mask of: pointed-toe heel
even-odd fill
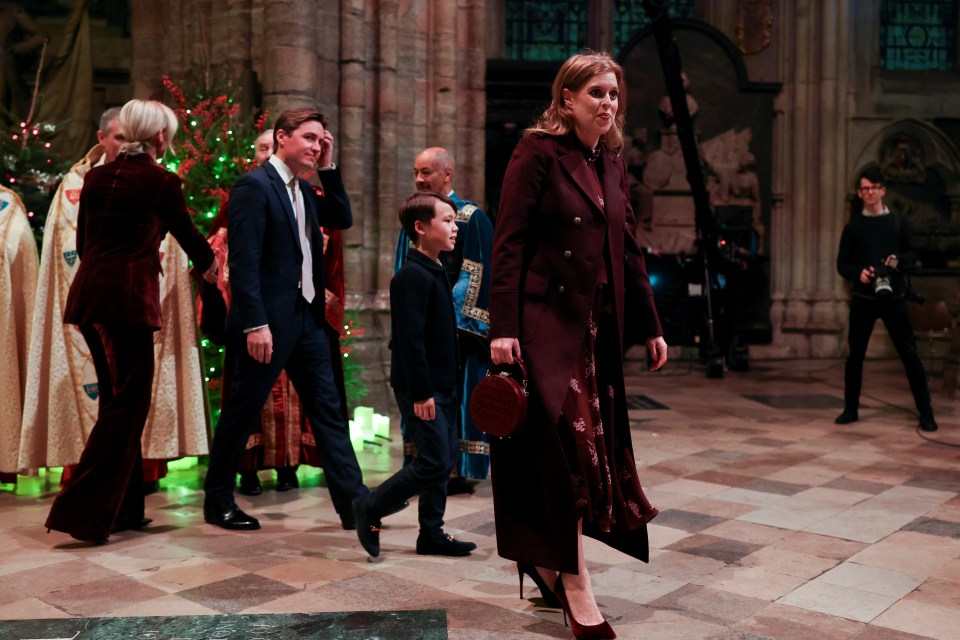
[[[535,566],[530,564],[522,564],[518,563],[517,567],[520,586],[520,598],[523,599],[523,590],[524,574],[528,575],[535,583],[539,589],[543,600],[546,607],[553,608],[561,608],[561,604],[554,593],[549,587],[540,575]]]
[[[569,621],[569,625],[573,633],[574,637],[580,640],[613,640],[617,638],[616,634],[612,628],[606,620],[601,623],[594,625],[583,625],[578,622],[573,615],[566,597],[562,582],[562,574],[558,576],[554,588],[554,592],[559,602],[564,613],[564,618],[565,626]]]

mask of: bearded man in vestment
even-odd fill
[[[24,469],[76,465],[97,417],[99,395],[96,371],[85,340],[74,325],[62,324],[67,295],[80,263],[75,249],[79,197],[85,174],[93,167],[115,160],[124,141],[119,132],[119,108],[106,110],[101,118],[97,145],[65,176],[52,203],[44,231],[40,279],[32,325],[27,378],[31,393],[24,410],[19,466]],[[162,327],[155,335],[155,371],[152,402],[142,439],[145,483],[155,482],[166,473],[166,460],[209,453],[202,380],[194,319],[193,297],[186,254],[168,234],[159,247],[162,270],[160,281]]]
[[[38,264],[36,244],[23,203],[16,193],[0,186],[0,377],[3,381],[5,390],[0,397],[0,482],[15,482],[18,469],[17,454],[20,442],[20,426],[26,387],[27,355],[30,327],[37,282]]]

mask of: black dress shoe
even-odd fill
[[[457,476],[449,479],[447,486],[447,495],[449,496],[461,494],[474,494],[474,483],[462,476]]]
[[[478,546],[475,543],[458,541],[448,534],[443,533],[438,537],[426,537],[422,535],[417,538],[416,549],[417,554],[422,555],[467,556]]]
[[[260,528],[260,524],[257,519],[245,513],[233,502],[225,505],[215,505],[204,502],[204,518],[207,523],[229,530],[255,530]]]
[[[258,474],[256,470],[248,470],[240,472],[240,479],[238,485],[237,491],[243,495],[254,496],[262,494],[262,486]]]
[[[919,424],[920,429],[926,432],[934,432],[938,430],[938,425],[932,414],[923,415],[920,417]]]
[[[356,519],[353,512],[351,507],[351,511],[345,511],[339,514],[343,530],[356,530],[357,526]]]
[[[112,530],[113,533],[131,530],[142,530],[154,521],[150,518],[144,517],[135,521],[127,521],[117,522],[114,526]]]
[[[842,425],[849,424],[858,421],[858,411],[845,409],[835,420],[835,424]]]
[[[355,497],[352,503],[352,509],[356,523],[356,529],[359,541],[367,553],[374,558],[379,556],[380,550],[379,537],[381,522],[370,512],[370,497],[368,493]]]
[[[296,467],[278,467],[276,470],[276,479],[275,490],[282,492],[299,488],[299,482],[296,473]]]

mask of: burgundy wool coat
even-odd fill
[[[490,442],[498,551],[502,557],[571,573],[577,573],[577,516],[566,462],[557,433],[558,416],[582,347],[602,265],[604,242],[609,245],[610,277],[620,340],[622,345],[624,297],[628,293],[638,301],[640,333],[648,338],[662,335],[642,252],[634,236],[635,218],[629,202],[625,161],[619,154],[605,149],[600,157],[605,205],[602,209],[595,197],[596,188],[585,161],[584,147],[574,135],[558,136],[536,133],[527,135],[516,148],[506,171],[495,229],[490,304],[491,338],[518,338],[530,381],[528,422],[509,438]],[[645,527],[632,531],[595,532],[584,521],[584,533],[644,561],[649,558]],[[619,381],[615,428],[621,441],[630,443],[621,361],[617,362],[618,371],[608,372],[610,379]]]
[[[77,250],[81,262],[69,292],[64,314],[64,323],[82,325],[97,323],[137,324],[159,329],[161,325],[159,278],[161,271],[159,245],[169,231],[192,260],[198,273],[204,273],[213,261],[214,255],[204,236],[195,228],[187,209],[179,178],[158,164],[147,154],[121,155],[114,161],[92,169],[86,175],[80,197],[77,227]]]

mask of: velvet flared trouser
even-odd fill
[[[80,330],[89,346],[98,378],[99,406],[98,417],[75,470],[68,483],[55,500],[46,523],[48,528],[68,533],[83,539],[106,539],[114,528],[122,528],[139,524],[144,515],[141,438],[150,407],[154,369],[154,355],[153,328],[144,325],[100,324],[80,326]]]

